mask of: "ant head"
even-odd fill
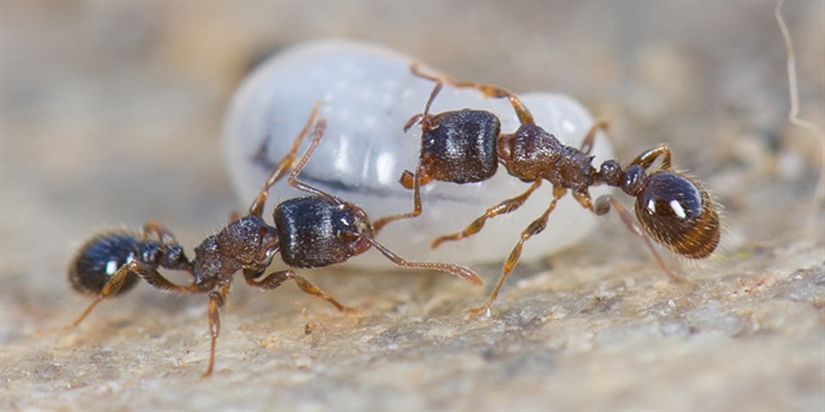
[[[711,254],[718,244],[720,235],[719,217],[708,192],[691,179],[679,173],[668,170],[660,170],[647,177],[642,173],[630,173],[634,167],[630,167],[624,177],[628,187],[634,189],[629,193],[636,196],[635,212],[644,229],[658,242],[674,252],[690,258],[702,258]]]
[[[340,206],[342,210],[340,221],[344,230],[342,232],[341,237],[349,247],[352,256],[363,253],[370,248],[372,244],[368,240],[374,238],[374,231],[367,215],[365,211],[356,205],[344,201]]]

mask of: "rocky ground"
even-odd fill
[[[0,220],[0,409],[286,409],[297,410],[384,409],[584,409],[823,410],[825,403],[825,213],[814,195],[823,154],[822,137],[790,124],[786,54],[771,2],[545,3],[280,3],[2,2],[0,17]],[[39,333],[69,323],[89,301],[71,291],[64,271],[76,248],[89,235],[106,227],[139,227],[149,218],[166,223],[184,245],[196,245],[248,202],[236,199],[222,163],[220,124],[230,96],[249,68],[267,54],[302,41],[332,36],[374,41],[417,57],[458,77],[500,84],[518,92],[553,90],[574,96],[611,124],[610,135],[622,160],[664,141],[671,145],[678,165],[703,180],[724,208],[725,231],[720,249],[712,259],[699,263],[667,258],[687,282],[677,285],[664,276],[643,246],[611,215],[579,246],[541,261],[520,264],[487,319],[467,321],[463,310],[483,302],[501,267],[476,267],[489,285],[484,291],[437,274],[374,274],[338,268],[301,272],[342,301],[364,310],[360,316],[345,316],[290,285],[262,294],[238,284],[223,311],[215,375],[202,381],[209,350],[205,298],[162,294],[144,284],[120,299],[102,303],[81,326],[67,333]],[[796,51],[802,117],[825,130],[825,6],[820,2],[794,2],[783,6]]]

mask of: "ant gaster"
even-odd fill
[[[503,273],[486,303],[469,311],[476,314],[487,312],[507,277],[517,264],[524,242],[545,229],[548,218],[558,202],[569,190],[581,206],[599,215],[607,214],[612,207],[616,210],[627,227],[644,241],[663,270],[673,279],[680,280],[669,268],[653,246],[650,237],[677,254],[691,258],[705,258],[714,251],[720,239],[719,217],[709,194],[695,180],[671,167],[671,153],[666,145],[660,145],[644,152],[623,168],[616,160],[607,160],[595,169],[590,154],[597,131],[607,126],[598,121],[589,131],[579,149],[565,145],[533,122],[533,117],[517,95],[497,86],[456,80],[445,75],[433,76],[422,72],[416,63],[412,65],[412,73],[435,83],[423,112],[411,118],[405,126],[404,131],[419,123],[422,131],[420,158],[415,172],[405,171],[400,180],[403,186],[414,191],[414,208],[412,212],[390,216],[375,222],[376,231],[391,221],[415,217],[422,213],[420,187],[434,181],[461,183],[479,182],[491,178],[500,163],[511,175],[531,185],[525,192],[489,208],[461,232],[435,238],[431,247],[470,236],[481,230],[486,220],[518,209],[546,179],[553,187],[553,198],[547,209],[522,232],[520,238],[504,263]],[[472,88],[482,92],[486,98],[508,98],[520,121],[520,127],[512,134],[500,134],[500,119],[488,111],[469,109],[449,111],[433,115],[428,111],[445,83],[457,88]],[[639,224],[612,195],[604,195],[592,202],[589,187],[602,184],[619,188],[625,193],[636,198],[634,210]],[[648,172],[655,160],[661,156],[662,162],[658,169]]]
[[[475,285],[482,285],[482,280],[467,267],[443,263],[406,261],[375,241],[373,228],[367,215],[361,208],[299,181],[297,177],[320,142],[327,123],[322,119],[317,122],[311,144],[288,177],[288,184],[311,195],[287,200],[277,205],[273,211],[274,227],[263,221],[262,215],[269,188],[285,175],[292,166],[301,142],[313,123],[318,111],[317,104],[305,127],[295,139],[290,152],[271,172],[246,215],[230,223],[216,235],[209,236],[195,250],[195,258],[188,261],[181,247],[168,231],[154,222],[147,223],[140,233],[117,231],[98,235],[82,247],[69,269],[69,279],[76,290],[97,295],[95,299],[70,327],[78,325],[101,300],[128,291],[140,277],[153,287],[166,291],[187,294],[209,293],[208,315],[211,344],[209,363],[204,376],[208,376],[213,372],[216,341],[220,330],[219,309],[227,299],[234,273],[242,271],[247,285],[266,290],[275,289],[287,280],[294,280],[304,292],[325,300],[343,312],[353,311],[290,269],[278,271],[261,278],[276,253],[280,252],[284,263],[293,268],[321,267],[345,261],[374,247],[396,265],[407,268],[436,270],[451,273]],[[157,272],[158,267],[189,272],[194,279],[187,285],[176,285]]]

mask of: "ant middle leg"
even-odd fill
[[[512,212],[522,206],[529,197],[541,184],[542,179],[535,180],[527,191],[513,198],[507,199],[496,205],[487,209],[484,214],[475,220],[462,231],[454,234],[441,236],[435,239],[431,244],[431,248],[436,248],[446,241],[453,241],[468,237],[480,231],[487,220],[499,215]]]
[[[549,216],[555,208],[559,200],[566,194],[567,190],[562,188],[553,188],[553,199],[548,207],[540,217],[535,220],[522,232],[519,240],[504,263],[503,272],[491,294],[487,301],[483,305],[467,310],[472,315],[478,315],[486,313],[496,298],[507,277],[514,269],[517,264],[521,254],[524,243],[533,236],[540,233],[546,229],[547,223]]]
[[[265,181],[264,185],[253,202],[249,209],[249,215],[262,216],[264,206],[267,199],[269,189],[285,175],[287,170],[289,170],[294,162],[301,144],[304,138],[308,133],[317,116],[321,103],[320,101],[315,104],[306,123],[294,140],[290,150],[284,158],[274,167]]]

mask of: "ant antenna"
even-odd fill
[[[264,206],[268,196],[268,191],[276,182],[280,180],[295,160],[299,147],[315,121],[321,105],[321,101],[318,101],[314,106],[309,118],[296,139],[294,140],[290,151],[284,159],[272,170],[265,183],[249,210],[249,215],[262,216]],[[305,162],[302,158],[298,167],[301,168]]]

